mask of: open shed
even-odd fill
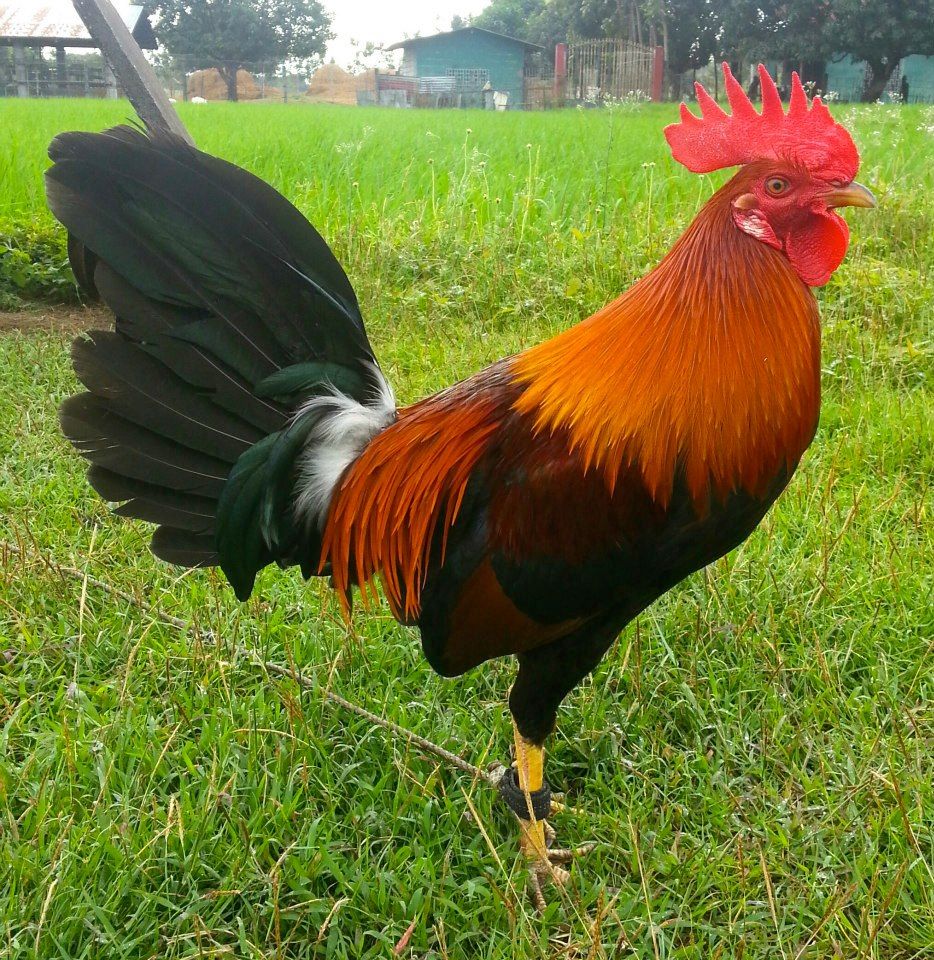
[[[430,36],[407,39],[386,48],[390,50],[402,49],[403,59],[398,78],[412,78],[450,91],[453,105],[484,107],[482,91],[486,88],[508,97],[505,104],[510,108],[522,107],[526,102],[525,82],[530,62],[544,54],[544,48],[529,42],[476,27],[468,27]]]
[[[98,45],[89,33],[69,0],[0,0],[0,94],[22,97],[49,96],[117,96],[117,83],[105,61],[92,71],[88,69],[89,64],[68,63],[67,52],[70,48],[97,49]],[[142,49],[154,50],[157,44],[154,31],[142,5],[115,0],[113,5]],[[53,48],[55,52],[55,70],[47,69],[40,52],[46,48]]]

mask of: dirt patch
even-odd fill
[[[75,333],[91,329],[110,329],[113,321],[111,311],[99,306],[84,307],[78,306],[46,306],[41,308],[11,312],[0,312],[0,334],[52,332],[59,333]]]

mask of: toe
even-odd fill
[[[553,864],[562,864],[569,863],[590,853],[597,847],[596,841],[592,841],[575,848],[553,848],[548,851],[548,859]]]

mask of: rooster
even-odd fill
[[[517,761],[504,775],[500,790],[520,820],[520,842],[539,903],[544,879],[564,882],[573,851],[554,849],[543,751],[562,700],[598,663],[626,624],[686,576],[727,553],[750,535],[787,483],[817,430],[820,386],[820,318],[811,288],[825,284],[846,254],[849,229],[834,208],[875,205],[871,192],[854,181],[860,159],[852,139],[817,97],[810,104],[796,74],[787,114],[767,70],[760,66],[762,112],[756,111],[724,63],[730,116],[698,84],[699,118],[682,105],[680,122],[664,130],[674,158],[698,174],[739,165],[656,268],[591,318],[432,397],[399,408],[368,341],[354,289],[322,238],[286,200],[253,175],[164,134],[119,127],[101,134],[66,133],[53,141],[47,183],[50,208],[69,231],[71,261],[81,286],[103,299],[116,316],[115,331],[95,331],[73,344],[74,370],[89,392],[67,399],[60,412],[63,432],[90,462],[89,483],[123,515],[156,523],[151,547],[159,558],[185,567],[220,566],[241,601],[250,596],[257,572],[270,563],[300,566],[305,577],[327,575],[348,612],[354,587],[371,598],[378,580],[394,617],[420,630],[423,652],[437,673],[454,677],[494,657],[516,656],[519,670],[509,696]]]

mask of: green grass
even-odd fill
[[[75,388],[64,337],[44,333],[0,338],[0,537],[20,544],[29,561],[0,552],[0,635],[0,812],[0,953],[12,957],[386,957],[414,919],[407,956],[441,958],[593,957],[919,960],[934,956],[934,610],[931,531],[934,194],[934,115],[918,108],[845,108],[865,157],[861,179],[879,193],[879,210],[853,212],[851,255],[821,296],[824,325],[825,399],[819,435],[789,490],[747,544],[669,593],[626,631],[593,677],[566,700],[549,756],[549,779],[587,812],[557,818],[562,842],[601,841],[540,922],[524,897],[513,825],[487,789],[237,656],[237,643],[301,667],[311,679],[482,764],[506,756],[510,726],[503,702],[514,668],[503,661],[450,682],[435,677],[421,658],[416,636],[379,611],[356,614],[349,633],[323,584],[271,570],[244,607],[212,573],[178,575],[145,552],[146,528],[110,518],[56,427],[55,406]],[[675,109],[499,115],[214,104],[182,110],[199,144],[264,176],[294,200],[335,247],[359,293],[374,344],[402,400],[411,400],[560,329],[603,304],[659,258],[721,178],[693,177],[669,160],[660,131]],[[46,143],[58,129],[98,128],[129,116],[126,103],[0,103],[0,219],[44,221],[40,175]],[[219,636],[200,642],[118,598],[56,575],[38,556],[73,564]]]

